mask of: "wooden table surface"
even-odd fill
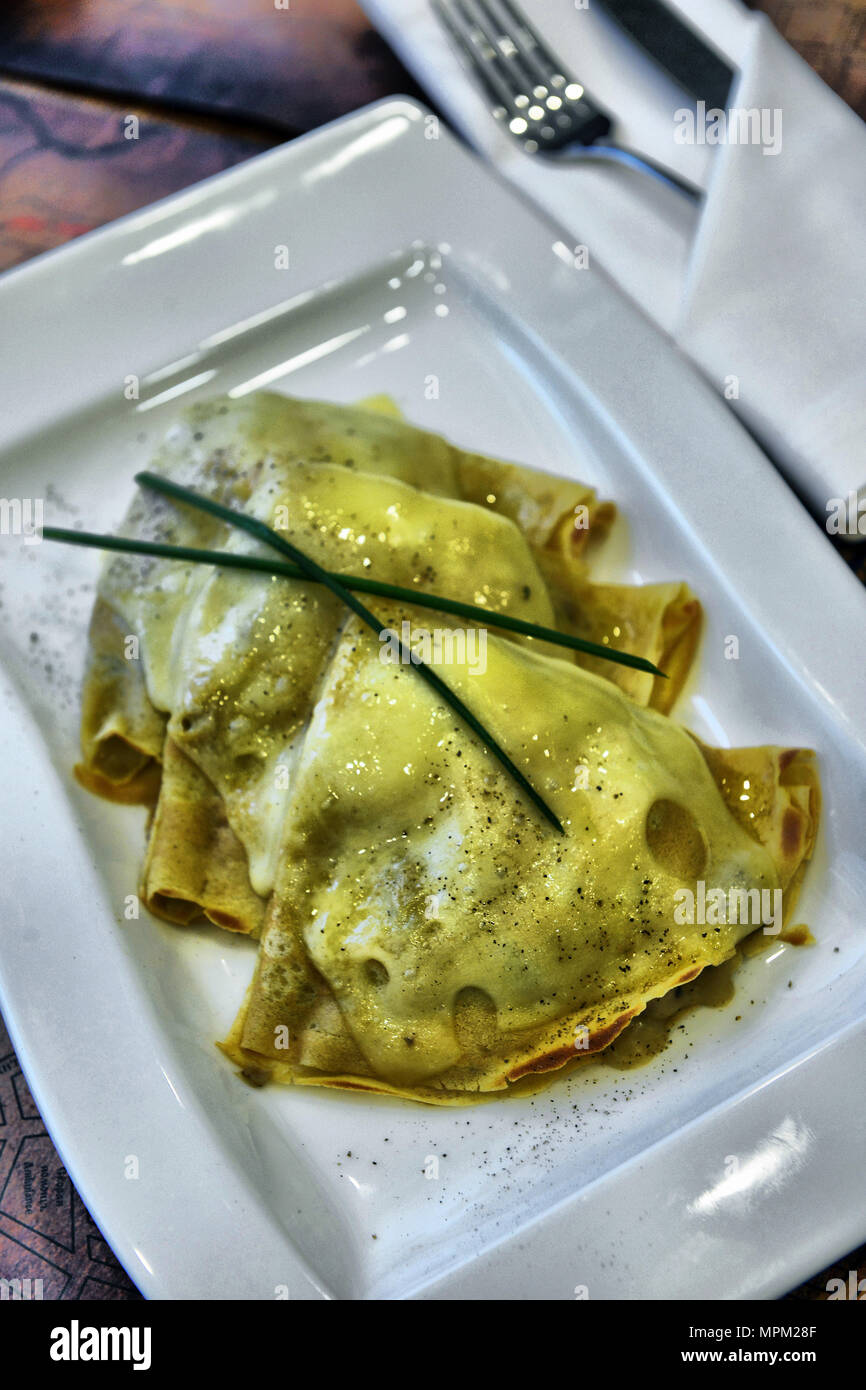
[[[286,10],[269,0],[7,0],[0,14],[0,271],[382,96],[418,89],[352,0],[291,0]],[[128,1299],[140,1297],[88,1215],[50,1142],[0,1020],[0,1279],[41,1279],[45,1299]],[[866,118],[866,0],[759,0],[773,22],[831,86]],[[866,1246],[788,1295],[800,1299],[826,1299],[828,1278],[866,1277]],[[866,583],[866,547],[839,546],[846,559]],[[123,139],[124,117],[139,117],[139,140]]]

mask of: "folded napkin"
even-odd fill
[[[763,15],[748,12],[737,0],[668,0],[739,72],[730,92],[724,127],[683,93],[622,33],[598,3],[581,9],[571,0],[521,0],[522,8],[570,70],[616,119],[612,138],[653,158],[706,190],[700,207],[648,176],[605,163],[557,165],[524,153],[495,120],[436,18],[429,0],[363,0],[368,13],[440,108],[476,148],[560,224],[570,246],[587,248],[589,265],[603,268],[704,372],[819,516],[832,520],[852,497],[866,502],[866,285],[861,250],[866,219],[866,126],[783,41]],[[856,529],[856,504],[844,508],[849,524]],[[758,142],[742,140],[747,123]]]

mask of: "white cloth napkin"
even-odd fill
[[[590,265],[600,266],[677,342],[766,446],[774,460],[821,517],[839,514],[831,499],[866,498],[866,273],[862,264],[866,218],[866,127],[778,35],[764,16],[747,11],[737,0],[667,0],[740,71],[729,96],[729,109],[766,111],[763,143],[678,143],[676,133],[694,104],[621,32],[597,3],[581,9],[571,0],[521,0],[521,7],[588,92],[616,116],[614,138],[670,167],[707,191],[699,207],[649,177],[609,165],[555,167],[523,152],[495,120],[436,18],[429,0],[363,0],[366,10],[437,104],[480,152],[560,223],[571,246],[586,246]],[[856,529],[856,505],[846,512]]]

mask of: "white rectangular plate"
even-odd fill
[[[626,515],[608,549],[605,573],[636,581],[686,578],[705,602],[708,618],[699,668],[677,715],[711,743],[799,742],[818,749],[826,800],[821,838],[798,912],[818,939],[810,950],[779,946],[741,968],[734,1006],[692,1014],[679,1041],[653,1065],[628,1073],[594,1065],[539,1094],[452,1111],[319,1090],[247,1089],[217,1050],[253,968],[254,945],[216,930],[182,930],[125,915],[145,844],[143,812],[99,803],[74,784],[79,693],[97,555],[0,536],[0,692],[5,764],[0,803],[7,852],[1,887],[1,1001],[39,1106],[86,1201],[136,1283],[152,1298],[545,1298],[716,1297],[777,1296],[866,1236],[861,1162],[866,1128],[866,948],[863,808],[866,797],[866,689],[861,675],[865,594],[759,451],[691,369],[595,269],[577,269],[551,229],[406,100],[389,100],[81,240],[0,279],[0,496],[45,499],[46,521],[108,531],[121,519],[138,469],[180,408],[198,396],[254,385],[344,401],[387,391],[411,419],[467,445],[592,481]],[[739,639],[739,660],[725,659],[729,636]]]

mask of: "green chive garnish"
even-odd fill
[[[453,614],[482,625],[515,632],[555,645],[585,653],[666,679],[667,675],[647,659],[489,609],[423,591],[418,591],[371,578],[341,574],[334,576],[348,589]],[[155,556],[181,562],[189,562],[275,575],[296,580],[308,578],[296,565],[263,557],[208,550],[48,526],[44,526],[41,533],[45,539],[109,551]]]
[[[257,539],[289,556],[307,578],[323,584],[378,635],[387,629],[365,605],[334,575],[325,570],[285,538],[258,519],[226,507],[212,499],[185,488],[160,475],[143,472],[136,475],[135,481],[148,488],[217,517],[229,524],[247,531]],[[401,660],[412,665],[419,675],[463,720],[498,760],[549,822],[562,835],[565,830],[555,814],[504,750],[446,683],[397,638]]]

